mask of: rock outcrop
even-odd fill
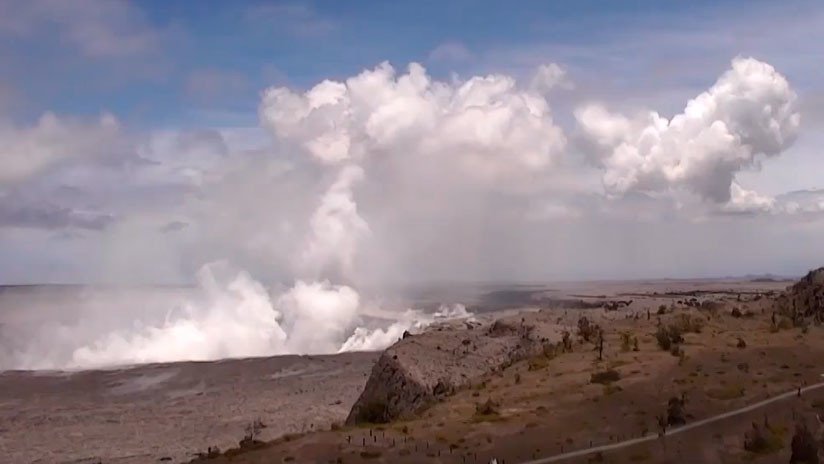
[[[489,373],[508,366],[517,361],[541,354],[561,339],[561,328],[550,320],[550,313],[536,312],[500,319],[486,325],[467,321],[449,323],[431,328],[424,333],[405,337],[383,353],[375,365],[361,395],[352,408],[346,422],[350,424],[369,422],[382,423],[411,416],[461,388],[467,387]]]
[[[812,318],[819,322],[824,321],[824,267],[811,271],[796,283],[787,289],[777,300],[777,307],[779,312],[791,318],[797,323],[801,322],[804,318]]]

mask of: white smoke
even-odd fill
[[[347,332],[352,330],[352,325],[357,321],[360,302],[358,293],[348,286],[333,286],[328,281],[308,283],[298,281],[295,286],[277,299],[277,307],[284,312],[283,327],[288,335],[287,343],[288,351],[294,353],[327,353],[337,351],[347,336]]]
[[[369,233],[369,226],[358,213],[352,190],[355,183],[363,178],[365,172],[359,167],[352,164],[341,169],[336,180],[323,196],[319,205],[311,219],[311,228],[309,240],[304,251],[300,256],[299,267],[314,276],[330,273],[336,276],[347,276],[352,274],[358,239]]]
[[[186,360],[209,360],[233,357],[262,356],[287,352],[287,335],[277,321],[282,317],[297,317],[301,315],[281,313],[273,306],[265,288],[242,271],[232,276],[221,276],[223,269],[214,269],[218,264],[204,266],[198,273],[199,296],[175,311],[170,311],[163,323],[155,326],[135,327],[108,333],[93,342],[74,351],[68,366],[47,366],[53,368],[90,368],[103,366]]]
[[[737,58],[732,61],[732,68],[722,75],[712,87],[689,102],[682,113],[669,120],[655,112],[633,119],[609,112],[600,105],[585,106],[576,110],[576,118],[596,152],[598,163],[604,168],[603,183],[608,193],[622,195],[632,191],[657,192],[683,188],[720,205],[729,202],[734,194],[738,205],[755,202],[758,208],[764,207],[765,202],[732,187],[736,172],[757,164],[759,155],[776,156],[792,144],[799,129],[800,117],[796,110],[796,97],[785,78],[770,65],[751,58]]]
[[[455,319],[472,319],[472,313],[468,312],[464,305],[457,304],[443,305],[434,314],[427,314],[420,311],[408,310],[400,315],[399,319],[388,327],[371,330],[361,327],[356,328],[354,332],[340,348],[339,352],[352,351],[369,351],[383,348],[390,345],[402,337],[404,332],[408,331],[413,332],[424,328],[436,322]]]
[[[333,283],[327,279],[348,280],[352,276],[358,242],[369,233],[369,226],[359,214],[353,188],[365,175],[362,168],[350,162],[341,166],[328,166],[337,171],[334,181],[321,196],[309,224],[309,233],[303,247],[296,247],[295,254],[298,269],[311,280],[297,280],[291,288],[281,293],[273,302],[266,288],[245,272],[233,270],[224,263],[207,264],[198,273],[198,295],[167,315],[161,323],[145,325],[138,320],[132,327],[109,331],[74,349],[69,360],[55,362],[50,357],[31,362],[32,356],[17,356],[29,362],[16,363],[16,368],[83,368],[187,360],[210,360],[226,358],[288,354],[334,353],[342,351],[382,349],[394,342],[407,330],[418,330],[441,319],[468,316],[464,307],[444,308],[432,314],[412,310],[390,315],[390,322],[382,327],[368,329],[359,325],[362,321],[360,296],[352,287]],[[329,159],[320,158],[327,166]]]
[[[444,306],[433,314],[411,309],[400,312],[383,311],[380,327],[365,328],[360,298],[354,290],[345,286],[336,286],[325,281],[308,283],[300,281],[273,300],[266,288],[248,274],[225,263],[218,262],[206,265],[198,273],[198,289],[177,302],[167,298],[157,299],[150,304],[171,304],[172,308],[158,321],[141,314],[132,314],[134,321],[124,320],[124,311],[137,308],[146,301],[131,308],[117,307],[116,327],[107,322],[105,310],[84,315],[79,322],[83,328],[67,324],[58,326],[48,325],[28,336],[28,345],[19,346],[10,353],[0,353],[0,369],[85,369],[159,362],[196,361],[291,354],[318,354],[365,350],[380,350],[397,341],[405,331],[418,331],[435,322],[472,316],[462,305]],[[118,298],[108,300],[108,304],[117,304]],[[98,294],[94,301],[102,301]]]
[[[243,262],[247,269],[268,267],[289,275],[291,287],[273,294],[246,272],[209,264],[200,271],[197,293],[158,321],[136,317],[124,326],[101,328],[93,336],[70,340],[70,357],[15,355],[15,367],[86,367],[149,362],[379,349],[400,338],[405,330],[413,331],[444,318],[467,316],[465,307],[445,308],[434,315],[414,310],[384,313],[378,322],[370,318],[358,285],[366,251],[386,256],[398,248],[410,254],[435,254],[443,268],[465,256],[475,257],[487,251],[485,237],[518,237],[502,229],[517,229],[532,185],[554,184],[559,191],[583,191],[585,199],[577,205],[562,195],[548,199],[535,215],[553,220],[575,216],[602,197],[601,187],[582,188],[578,177],[560,176],[577,164],[564,159],[567,138],[555,121],[547,97],[553,88],[565,85],[564,71],[556,65],[544,65],[526,85],[509,76],[497,74],[445,81],[434,80],[415,62],[402,74],[386,63],[339,82],[324,81],[304,92],[277,87],[265,91],[259,110],[262,125],[273,133],[279,157],[262,150],[237,159],[222,150],[208,151],[208,167],[192,173],[183,166],[168,165],[170,173],[182,173],[196,188],[204,213],[188,217],[193,242],[213,233],[217,246],[196,263],[236,255],[239,248],[260,259]],[[637,118],[613,114],[598,104],[582,107],[575,113],[610,195],[621,196],[637,192],[658,193],[685,190],[730,213],[775,210],[773,199],[745,189],[735,181],[737,172],[757,165],[761,158],[778,155],[793,142],[799,123],[794,94],[785,79],[768,64],[741,57],[711,88],[688,103],[684,111],[668,120],[654,111]],[[590,167],[580,178],[596,177],[600,172]],[[38,172],[53,164],[49,161],[30,172]],[[281,191],[269,184],[287,185]]]

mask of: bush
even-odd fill
[[[590,323],[589,319],[585,316],[582,316],[578,321],[577,325],[578,329],[578,334],[583,340],[588,342],[598,331],[597,325]]]
[[[537,356],[528,359],[528,371],[535,371],[544,369],[548,367],[549,363],[548,359],[544,356]]]
[[[688,333],[700,333],[703,328],[705,323],[703,319],[699,317],[694,317],[688,314],[680,314],[676,320],[668,325],[660,325],[657,330],[655,336],[657,343],[662,350],[669,351],[675,356],[678,356],[680,352],[678,345],[684,341],[683,334]]]
[[[700,303],[699,309],[710,312],[710,313],[714,314],[718,312],[718,310],[723,308],[723,304],[716,301],[706,300]]]
[[[499,402],[493,401],[490,397],[486,402],[476,404],[476,410],[475,414],[478,416],[489,416],[494,415],[496,416],[500,414],[499,410],[500,406]]]
[[[674,345],[672,351],[671,349],[671,354],[679,358],[678,365],[681,366],[684,364],[687,358],[686,354],[682,348],[678,345]]]
[[[763,454],[769,454],[779,451],[783,446],[783,441],[779,433],[767,424],[763,428],[756,423],[753,423],[750,431],[745,434],[744,445],[744,449],[752,453]]]
[[[571,352],[573,348],[572,344],[571,335],[568,331],[563,331],[562,336],[562,344],[564,352]]]
[[[616,381],[620,380],[620,373],[613,369],[609,369],[604,371],[598,372],[592,374],[590,382],[593,383],[602,384],[606,385]]]
[[[790,463],[819,464],[818,453],[818,446],[812,434],[804,422],[800,422],[796,424],[795,432],[791,442],[792,454],[791,453]]]
[[[661,325],[657,330],[655,336],[658,344],[661,349],[667,351],[672,351],[673,346],[683,342],[683,338],[681,330],[677,327],[673,325],[665,326]]]
[[[243,438],[239,443],[240,448],[245,448],[254,447],[263,443],[258,438],[261,432],[267,426],[260,419],[256,419],[245,427],[245,434]]]
[[[631,332],[626,331],[621,333],[621,349],[623,352],[627,352],[633,349],[633,337]],[[637,347],[637,340],[635,344]]]
[[[670,339],[668,330],[663,326],[659,326],[656,332],[655,337],[657,342],[659,346],[662,350],[670,350],[672,343]]]
[[[677,426],[686,424],[686,419],[684,410],[685,402],[683,399],[676,397],[671,397],[668,402],[667,409],[667,425],[672,426]]]
[[[679,314],[675,321],[670,327],[676,327],[680,333],[701,333],[705,324],[704,318],[699,317],[695,317],[688,314]]]
[[[544,356],[548,359],[554,359],[557,355],[559,351],[563,352],[564,348],[560,344],[558,345],[551,343],[545,342],[542,346],[542,352]]]
[[[618,385],[613,384],[609,383],[611,384],[605,384],[603,388],[604,395],[608,396],[613,394],[617,392],[623,391],[623,389]]]

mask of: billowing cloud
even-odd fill
[[[599,105],[583,106],[576,111],[576,117],[589,144],[594,148],[598,165],[604,169],[603,182],[608,194],[622,195],[632,191],[655,192],[684,189],[714,203],[741,202],[765,205],[765,201],[743,192],[733,184],[737,171],[758,165],[760,156],[777,156],[794,142],[801,118],[796,110],[796,95],[785,78],[770,65],[751,58],[737,58],[732,61],[732,68],[723,74],[711,88],[689,101],[683,112],[668,119],[655,112],[634,118],[611,113]]]
[[[775,211],[776,204],[776,200],[770,196],[761,195],[754,191],[742,188],[738,183],[733,181],[730,187],[730,198],[727,204],[723,206],[724,211],[736,213],[748,213],[771,212]]]
[[[357,285],[359,279],[404,278],[434,268],[449,274],[468,266],[481,274],[477,257],[492,249],[503,254],[507,248],[492,245],[520,238],[523,228],[574,222],[583,226],[595,220],[703,218],[707,212],[756,214],[813,211],[816,201],[788,203],[752,190],[752,181],[735,181],[735,174],[781,152],[792,140],[799,124],[793,94],[785,79],[770,66],[750,59],[735,59],[731,70],[669,121],[655,113],[636,118],[615,114],[598,105],[582,106],[576,113],[592,153],[588,161],[567,147],[564,131],[555,123],[546,92],[566,81],[563,68],[552,63],[539,67],[523,81],[497,74],[442,81],[431,78],[423,67],[412,63],[404,74],[385,63],[341,81],[323,81],[303,92],[278,86],[265,91],[259,110],[262,126],[252,138],[245,132],[233,135],[217,130],[155,131],[136,144],[109,115],[94,123],[48,115],[30,127],[6,126],[3,183],[14,188],[6,197],[27,200],[5,208],[3,225],[55,229],[64,226],[111,232],[110,223],[138,216],[142,234],[151,231],[179,251],[190,275],[201,263],[230,257],[255,274],[265,273],[283,281],[329,279],[335,284]],[[112,152],[134,152],[135,164],[114,165]],[[15,187],[42,177],[33,188]]]
[[[391,64],[383,63],[374,69],[366,71],[343,82],[325,81],[302,94],[285,88],[272,88],[265,93],[260,111],[264,123],[280,139],[293,142],[323,163],[359,162],[368,158],[386,156],[417,158],[424,162],[456,166],[460,175],[490,183],[521,181],[526,176],[551,169],[563,154],[566,142],[563,132],[554,122],[547,100],[537,92],[519,87],[515,79],[504,75],[477,76],[461,82],[441,82],[432,80],[421,65],[412,63],[405,74],[397,75]]]

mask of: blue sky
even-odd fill
[[[566,59],[566,65],[586,72],[609,61],[637,59],[629,48],[621,49],[622,41],[630,45],[648,36],[667,35],[666,61],[660,56],[649,57],[649,62],[690,60],[704,45],[689,42],[707,26],[746,24],[749,15],[759,21],[768,20],[777,8],[783,21],[803,20],[816,3],[794,2],[792,6],[775,7],[771,2],[701,1],[687,3],[644,1],[521,2],[465,1],[378,2],[144,1],[124,5],[110,25],[142,41],[138,47],[122,46],[102,55],[82,51],[83,45],[65,38],[65,29],[72,26],[53,21],[35,22],[26,33],[7,34],[2,46],[5,64],[0,72],[19,119],[34,118],[47,109],[61,113],[95,115],[104,109],[131,123],[145,127],[199,123],[200,110],[209,111],[208,121],[220,124],[214,113],[245,113],[226,116],[226,123],[253,120],[259,92],[269,85],[286,83],[303,88],[325,78],[344,78],[387,59],[398,67],[412,61],[426,63],[432,75],[445,76],[452,72],[516,70],[553,57],[542,53],[543,47]],[[758,32],[765,38],[747,37],[744,32],[711,44],[720,57],[707,56],[702,62],[722,68],[729,60],[727,49],[758,53],[758,44],[769,38],[769,31]],[[680,85],[699,88],[713,78],[684,76]],[[439,58],[431,53],[445,44],[453,47]],[[618,47],[616,56],[597,54]],[[635,79],[639,76],[628,72],[617,79]],[[657,44],[648,42],[643,45],[653,50]],[[680,38],[668,36],[676,31],[684,35]],[[6,8],[22,2],[6,1]]]
[[[320,1],[0,0],[0,281],[189,281],[203,263],[224,258],[271,280],[287,281],[299,274],[300,244],[313,239],[313,211],[348,167],[364,170],[362,185],[349,192],[371,234],[355,255],[363,262],[356,278],[407,280],[419,278],[518,279],[716,275],[755,272],[801,272],[824,252],[814,239],[822,224],[817,208],[824,209],[824,80],[824,8],[817,0],[782,3],[762,1],[462,1],[362,2]],[[774,86],[755,96],[732,91],[732,99],[748,100],[781,124],[777,151],[748,144],[750,116],[720,112],[716,118],[730,127],[742,146],[701,154],[705,126],[669,130],[664,146],[672,160],[649,157],[643,167],[624,165],[620,147],[594,149],[603,128],[622,127],[627,138],[635,137],[651,113],[669,120],[704,91],[723,105],[729,89],[713,86],[731,71],[729,82]],[[392,115],[400,126],[424,117],[407,105],[411,100],[435,105],[443,118],[415,137],[444,143],[410,149],[410,142],[381,145],[371,126],[349,116],[361,111]],[[327,108],[308,118],[312,88],[325,80],[341,83],[349,94],[370,73],[380,77],[383,61],[393,64],[395,75],[374,90],[375,107]],[[492,116],[468,122],[455,113],[462,92],[485,79],[507,88],[481,109],[507,108],[513,124],[500,129]],[[413,61],[425,67],[429,88],[447,89],[451,96],[434,102],[421,95],[413,99],[394,88]],[[332,164],[310,148],[340,135],[325,126],[344,127],[352,149]],[[550,65],[559,73],[546,93],[534,86],[537,70]],[[461,229],[461,224],[476,224],[457,238],[451,231],[404,233],[424,225]],[[474,139],[437,132],[451,121],[461,121]],[[582,122],[581,110],[595,104],[612,116]],[[523,100],[534,114],[536,105],[547,105],[538,119],[517,120]],[[720,182],[721,201],[709,197],[701,177]],[[739,56],[769,67],[731,70]],[[573,265],[569,249],[600,250]],[[421,200],[429,185],[444,198],[430,205]],[[287,89],[288,99],[264,98],[276,87]],[[674,167],[695,165],[706,171],[680,175]],[[464,170],[468,164],[485,172],[483,181]],[[512,160],[524,161],[532,171],[516,172]],[[525,135],[519,130],[532,124],[544,131]],[[628,138],[626,146],[643,151],[645,144]],[[701,254],[711,241],[725,250]],[[555,233],[559,242],[546,246],[541,239]],[[608,238],[592,232],[593,227],[618,234]],[[140,240],[154,241],[151,250],[133,245]],[[746,77],[754,69],[771,82]],[[257,233],[236,232],[238,221]],[[401,217],[393,210],[409,207],[410,217]],[[504,163],[472,156],[500,156]],[[441,180],[438,170],[457,169]],[[772,114],[786,102],[787,114]],[[776,240],[796,244],[774,248]]]

